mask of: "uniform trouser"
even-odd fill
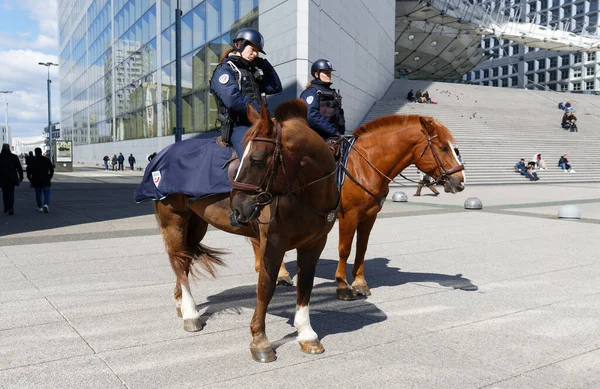
[[[234,128],[231,137],[231,142],[239,158],[241,159],[244,153],[243,144],[243,139],[245,135],[249,128],[248,126],[238,126]]]
[[[7,185],[3,185],[2,188],[4,211],[6,212],[13,209],[14,207],[14,197],[15,185],[13,184],[9,184]]]
[[[439,190],[438,192],[433,183],[432,183],[421,181],[418,184],[416,193],[415,194],[416,196],[420,196],[422,188],[426,185],[435,195],[439,194]]]

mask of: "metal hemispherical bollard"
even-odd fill
[[[408,200],[408,199],[407,195],[403,192],[395,192],[392,197],[393,202],[407,202]]]
[[[482,201],[479,198],[475,197],[470,197],[465,201],[464,206],[465,209],[474,210],[481,210],[483,207]]]
[[[581,219],[581,212],[579,208],[577,206],[568,204],[569,205],[564,205],[559,208],[558,214],[558,218],[564,219],[573,220]]]

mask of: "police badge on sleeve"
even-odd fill
[[[220,76],[219,79],[218,79],[221,84],[226,84],[229,80],[229,76],[228,74],[224,74]]]
[[[314,102],[314,97],[312,96],[310,96],[306,98],[306,101],[308,105],[312,104],[313,100]]]

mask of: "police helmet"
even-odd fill
[[[243,50],[248,43],[252,44],[252,45],[257,47],[261,53],[266,54],[263,50],[264,46],[264,39],[262,35],[256,30],[251,28],[245,28],[241,29],[237,32],[232,40],[232,47],[236,50]],[[240,47],[236,47],[236,42],[240,41],[241,39],[242,43]]]
[[[321,71],[335,71],[332,66],[330,62],[326,59],[318,59],[312,64],[311,69],[311,74],[314,78],[315,73],[317,73]]]

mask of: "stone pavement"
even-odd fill
[[[303,355],[293,337],[294,288],[278,287],[267,318],[267,333],[277,349],[278,361],[263,365],[251,361],[249,326],[255,299],[255,278],[250,247],[244,239],[211,229],[203,241],[211,247],[227,249],[226,263],[217,279],[199,278],[193,291],[207,325],[200,333],[186,333],[175,313],[172,292],[174,278],[149,204],[135,205],[131,199],[139,172],[106,172],[78,167],[74,173],[56,175],[50,214],[37,213],[31,188],[18,187],[15,217],[0,215],[0,388],[312,388],[599,388],[600,384],[600,265],[598,258],[600,227],[600,184],[560,185],[473,186],[456,195],[413,197],[414,187],[391,187],[390,196],[399,189],[409,194],[409,203],[386,203],[374,228],[367,253],[366,274],[373,296],[346,303],[335,299],[334,273],[337,260],[337,228],[333,230],[319,265],[311,305],[312,323],[327,351],[320,356]],[[582,221],[557,220],[555,216],[560,204],[577,204],[583,212]],[[482,198],[483,211],[465,211],[461,206],[470,195]],[[286,257],[289,270],[295,269],[295,257],[291,251]]]

